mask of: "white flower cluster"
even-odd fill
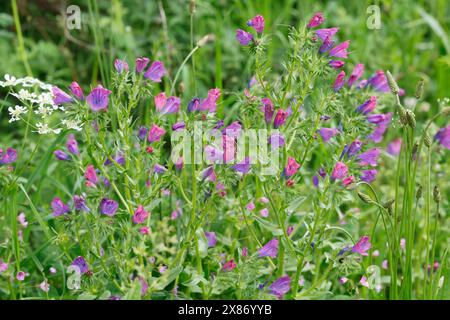
[[[10,123],[23,119],[22,115],[27,113],[31,110],[42,119],[35,124],[38,134],[58,134],[63,130],[60,128],[51,128],[48,122],[50,122],[50,116],[56,111],[64,111],[64,107],[55,104],[53,100],[53,95],[52,91],[53,85],[45,83],[37,79],[32,77],[16,78],[8,74],[4,75],[4,81],[0,81],[0,87],[10,87],[10,94],[19,100],[24,105],[15,105],[15,107],[9,107],[8,111],[10,115]],[[82,124],[77,120],[71,119],[69,120],[62,120],[61,125],[68,129],[81,130]]]

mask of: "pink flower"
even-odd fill
[[[345,63],[345,62],[338,60],[331,60],[329,63],[330,66],[335,69],[339,69],[343,67]]]
[[[128,72],[129,67],[128,66],[127,62],[124,60],[115,59],[114,64],[114,66],[118,74],[125,72],[123,71]]]
[[[345,284],[348,280],[349,279],[345,277],[341,277],[339,280],[339,282],[341,285]]]
[[[132,219],[135,224],[141,224],[145,222],[149,215],[149,213],[143,209],[145,208],[141,205],[140,204],[134,213]]]
[[[317,36],[323,41],[324,41],[329,37],[331,38],[338,32],[339,28],[326,28],[322,29],[319,29],[315,31]]]
[[[265,209],[260,210],[260,216],[265,218],[269,216],[269,210],[267,208],[263,208]]]
[[[83,100],[84,98],[84,94],[82,89],[78,83],[73,81],[69,87],[69,88],[72,94],[79,100]]]
[[[87,181],[87,185],[89,182],[89,186],[92,186],[98,184],[99,180],[96,174],[95,167],[94,169],[93,165],[88,165],[85,171],[85,173],[84,175]]]
[[[251,202],[247,204],[246,207],[247,210],[251,211],[255,209],[255,204],[252,202]]]
[[[361,276],[363,277],[361,278],[359,283],[363,286],[369,288],[369,284],[366,277],[365,276]]]
[[[24,281],[25,277],[26,277],[26,273],[22,271],[19,271],[16,275],[16,279],[19,281]]]
[[[263,33],[265,24],[264,17],[260,15],[258,15],[256,16],[247,22],[247,25],[254,28],[256,32],[260,34]]]
[[[347,175],[348,174],[348,170],[347,166],[343,163],[341,162],[337,162],[332,172],[331,176],[331,180],[340,180],[344,179]]]
[[[39,286],[41,290],[47,293],[49,291],[50,287],[49,282],[48,284],[47,280],[44,280]]]
[[[234,259],[230,259],[232,260],[227,261],[223,266],[222,270],[225,271],[230,271],[234,269],[236,266],[236,262],[235,264]]]
[[[382,264],[382,268],[386,270],[388,269],[388,260],[383,260]]]
[[[350,41],[348,40],[346,41],[345,41],[340,44],[339,44],[330,50],[329,55],[331,57],[343,58],[347,58],[348,53],[347,51],[348,45],[349,47]]]
[[[135,63],[135,69],[137,73],[141,73],[146,67],[150,61],[147,57],[137,57]]]
[[[1,273],[5,272],[8,268],[8,264],[7,263],[0,260],[0,273]]]
[[[344,186],[347,186],[353,183],[354,182],[354,178],[353,176],[349,176],[345,178],[344,178],[342,182]]]
[[[322,12],[318,12],[314,14],[314,15],[310,20],[307,26],[307,28],[313,28],[318,26],[322,24],[324,21],[325,20],[323,16]]]
[[[154,124],[149,131],[148,138],[148,140],[150,143],[160,141],[161,137],[167,132],[162,128],[161,128],[155,124]]]
[[[216,88],[214,89],[210,89],[208,92],[207,98],[204,99],[199,102],[199,107],[197,108],[201,111],[204,111],[215,112],[216,110],[217,101],[219,98],[221,94],[220,89]]]
[[[402,250],[405,250],[406,248],[406,241],[403,237],[401,240],[400,238],[400,246]]]
[[[28,222],[26,221],[26,217],[24,213],[23,212],[19,214],[17,218],[18,221],[24,229],[25,228],[28,226]]]
[[[279,109],[278,110],[274,120],[274,124],[273,125],[275,129],[279,128],[281,126],[285,123],[288,116],[288,113],[282,109],[281,108]]]
[[[361,113],[365,115],[371,112],[375,109],[377,101],[377,100],[376,96],[371,96],[370,99],[367,100],[356,109],[356,111]]]
[[[402,141],[402,139],[400,138],[398,138],[391,141],[387,147],[387,152],[392,155],[395,156],[399,154],[401,149]]]
[[[359,240],[352,248],[352,252],[361,254],[362,256],[366,256],[368,255],[367,251],[371,248],[370,238],[368,236],[364,236],[359,239]]]
[[[364,64],[357,64],[353,70],[352,73],[349,78],[347,83],[349,87],[352,87],[353,83],[359,79],[362,75],[364,71]]]
[[[298,163],[297,163],[295,159],[291,157],[288,157],[288,161],[286,166],[284,170],[284,174],[286,177],[290,177],[296,173],[300,167],[301,165]]]
[[[139,231],[140,233],[144,235],[148,235],[150,232],[150,228],[146,226],[142,227],[139,229]]]
[[[338,75],[336,79],[335,80],[333,87],[335,92],[339,91],[343,85],[344,84],[344,80],[345,76],[346,75],[344,71],[341,71]]]

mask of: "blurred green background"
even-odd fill
[[[195,14],[190,14],[190,0],[100,1],[3,0],[0,5],[0,74],[9,73],[19,77],[29,74],[64,88],[74,79],[86,87],[99,81],[107,85],[114,57],[126,58],[132,67],[135,57],[142,56],[163,60],[172,78],[192,46],[190,25],[191,17],[193,22],[193,43],[208,33],[215,34],[215,40],[195,53],[196,75],[192,74],[191,64],[187,64],[181,74],[186,96],[204,95],[208,88],[218,87],[229,93],[244,88],[251,76],[251,66],[246,54],[235,40],[235,29],[244,27],[247,20],[257,14],[262,14],[266,20],[266,30],[273,35],[268,51],[275,70],[281,67],[277,63],[284,51],[288,26],[306,22],[315,11],[322,11],[327,19],[323,27],[339,26],[338,41],[351,39],[350,54],[346,69],[349,73],[354,64],[363,62],[366,66],[365,78],[378,69],[391,70],[408,95],[413,95],[418,78],[425,78],[427,86],[425,99],[435,108],[437,99],[447,95],[450,87],[450,42],[449,38],[450,8],[448,0],[409,0],[381,1],[343,0],[335,1],[275,0],[195,0]],[[65,20],[67,8],[70,4],[79,6],[81,15],[81,29],[67,30]],[[370,30],[365,23],[370,15],[366,9],[371,5],[379,5],[381,17],[381,29]],[[7,123],[6,108],[2,108],[0,124],[3,128]],[[192,78],[197,77],[197,88],[193,87]]]

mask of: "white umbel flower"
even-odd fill
[[[61,129],[53,129],[48,126],[48,124],[44,123],[37,123],[36,126],[38,130],[36,131],[40,134],[44,134],[42,135],[54,133],[55,134],[59,134],[61,131]]]
[[[63,125],[64,125],[68,128],[66,129],[71,129],[75,130],[80,131],[82,130],[82,126],[83,124],[76,120],[65,120],[65,119],[61,121]]]
[[[20,120],[20,115],[26,113],[28,109],[22,106],[17,105],[14,108],[10,107],[8,108],[8,112],[9,112],[11,117],[9,121],[9,123],[14,122]]]

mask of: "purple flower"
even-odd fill
[[[242,129],[242,125],[238,122],[240,121],[234,121],[228,126],[222,130],[222,134],[226,135],[234,139],[238,137],[240,134]]]
[[[447,125],[449,126],[440,129],[436,134],[434,138],[443,146],[448,149],[450,149],[450,125]]]
[[[149,215],[149,214],[144,208],[142,205],[139,205],[137,209],[136,209],[132,218],[133,222],[136,224],[141,224],[145,222]]]
[[[272,120],[274,113],[274,106],[272,102],[269,98],[265,98],[261,99],[261,101],[263,104],[263,109],[266,123],[270,123]]]
[[[220,96],[220,89],[216,88],[208,90],[208,93],[207,98],[203,99],[200,103],[198,109],[201,111],[205,111],[214,112],[216,111],[216,107],[217,101]]]
[[[101,213],[109,216],[113,216],[115,215],[118,208],[118,204],[115,200],[104,198],[103,198],[100,203],[99,209]]]
[[[390,90],[387,79],[383,70],[378,70],[373,76],[368,79],[367,83],[371,85],[376,91],[383,92],[389,92]]]
[[[166,98],[166,96],[164,92],[159,93],[161,94],[156,95],[154,99],[155,103],[156,110],[163,114],[169,114],[176,113],[179,111],[180,103],[180,98],[173,96]]]
[[[269,212],[268,208],[264,208],[262,209],[261,209],[259,213],[260,215],[260,216],[265,218],[269,216]]]
[[[21,213],[17,216],[17,220],[23,228],[26,228],[28,225],[28,221],[26,220],[26,216],[23,212]]]
[[[400,138],[398,138],[391,141],[387,147],[387,152],[392,155],[395,156],[399,154],[401,149],[402,141],[402,139]]]
[[[350,76],[347,83],[347,84],[351,88],[355,81],[356,81],[361,77],[364,71],[364,65],[362,64],[357,64],[354,68],[351,75]]]
[[[351,157],[357,154],[360,150],[362,146],[362,141],[358,139],[355,139],[350,145],[347,151],[347,156],[350,157]]]
[[[241,45],[247,45],[253,40],[253,36],[252,34],[241,29],[237,29],[236,32],[236,38]]]
[[[79,100],[83,100],[84,98],[84,94],[82,89],[78,83],[73,81],[69,87],[69,88],[72,94]]]
[[[283,125],[286,121],[288,115],[287,112],[282,109],[278,109],[277,113],[274,120],[274,128],[276,129]]]
[[[158,174],[162,174],[166,172],[167,170],[168,169],[163,166],[159,164],[155,164],[154,166],[154,170],[153,171]]]
[[[75,155],[79,155],[78,144],[76,140],[74,135],[72,134],[71,133],[68,137],[66,144],[66,147],[69,152]]]
[[[207,239],[208,247],[215,247],[217,243],[217,240],[215,232],[205,232],[205,236]]]
[[[51,202],[51,207],[53,211],[52,213],[54,217],[56,217],[60,216],[69,212],[70,210],[69,206],[63,203],[61,199],[57,197],[55,197]]]
[[[312,178],[313,185],[316,187],[318,187],[319,183],[319,177],[318,179],[317,175],[314,175]]]
[[[16,275],[16,279],[19,281],[24,281],[25,277],[26,277],[26,273],[22,271],[18,271]]]
[[[54,151],[54,154],[57,159],[63,161],[67,161],[71,160],[70,156],[68,154],[61,150],[58,150]]]
[[[384,122],[389,118],[389,114],[391,115],[393,115],[389,113],[387,114],[369,114],[367,117],[367,121],[374,124],[378,124]]]
[[[248,173],[251,167],[250,160],[250,158],[249,157],[245,157],[245,159],[241,162],[234,165],[232,167],[235,171],[240,172],[244,174]]]
[[[144,140],[146,138],[148,131],[148,130],[145,126],[141,126],[138,131],[138,137],[140,140]]]
[[[343,67],[345,63],[345,62],[338,60],[331,60],[329,63],[330,66],[335,69],[339,69]]]
[[[86,100],[89,105],[94,112],[102,111],[106,111],[108,107],[109,99],[110,98],[108,98],[111,93],[111,91],[102,87],[102,86],[98,85],[97,87],[93,89],[87,97]]]
[[[290,177],[296,173],[300,167],[301,165],[298,163],[297,163],[295,159],[291,157],[288,157],[287,164],[284,169],[284,172],[283,172],[286,177]]]
[[[276,133],[272,133],[269,137],[268,142],[272,147],[273,148],[277,148],[281,147],[285,145],[285,140],[282,134]]]
[[[135,62],[135,69],[137,73],[141,73],[146,67],[150,61],[147,57],[138,57]]]
[[[374,110],[376,106],[377,100],[376,96],[372,96],[361,105],[355,110],[365,115],[369,113]]]
[[[72,263],[72,266],[75,266],[79,268],[79,272],[80,272],[83,274],[87,273],[89,270],[88,264],[87,263],[83,256],[78,256],[77,259],[76,257]]]
[[[290,286],[291,281],[290,277],[286,275],[279,278],[272,283],[268,288],[269,289],[271,294],[275,295],[278,299],[282,299],[283,296],[291,289]]]
[[[392,117],[392,113],[388,113],[383,115],[385,117],[381,117],[384,119],[379,119],[373,118],[370,120],[375,121],[381,120],[380,121],[377,126],[374,130],[368,137],[376,143],[382,142],[383,136],[388,127]],[[369,114],[368,119],[368,121],[370,116]]]
[[[319,49],[319,52],[322,53],[328,52],[333,46],[334,44],[334,40],[333,42],[332,37],[328,36],[330,37],[325,38],[325,39]]]
[[[346,75],[344,71],[341,71],[338,75],[336,79],[335,80],[333,87],[335,92],[339,91],[343,85],[344,84],[344,80],[345,76]]]
[[[314,14],[314,15],[310,20],[307,26],[307,28],[313,28],[318,26],[322,24],[324,21],[325,20],[323,16],[322,12],[318,12]]]
[[[347,166],[343,163],[341,162],[337,162],[332,172],[331,176],[331,180],[340,180],[344,179],[347,175],[348,174],[348,170]]]
[[[361,177],[360,177],[362,181],[364,181],[368,183],[370,183],[376,179],[377,171],[376,169],[372,169],[368,170],[365,170],[361,171]]]
[[[209,145],[205,147],[205,156],[207,160],[213,162],[213,163],[222,161],[223,157],[223,152],[220,150],[212,146]]]
[[[166,74],[166,71],[163,63],[159,61],[154,61],[148,70],[145,72],[144,77],[151,80],[155,82],[161,82],[161,78]]]
[[[200,99],[198,98],[194,98],[188,103],[187,110],[189,113],[192,112],[197,111],[199,108],[200,103]]]
[[[161,137],[166,133],[166,131],[155,124],[151,127],[151,128],[148,135],[148,140],[150,143],[160,141]]]
[[[268,256],[269,257],[274,258],[277,256],[278,252],[278,245],[279,243],[278,239],[275,238],[271,240],[261,248],[258,251],[258,253],[260,257],[264,257]]]
[[[380,149],[378,148],[373,148],[371,149],[358,155],[358,157],[360,160],[360,165],[364,166],[368,165],[375,166],[377,165],[377,161],[380,154]]]
[[[172,130],[175,131],[182,129],[184,129],[186,126],[184,122],[178,122],[173,125],[172,126]]]
[[[7,148],[6,152],[4,154],[2,149],[0,149],[0,165],[9,164],[10,164],[16,161],[17,159],[17,152],[15,149],[11,148]]]
[[[367,236],[362,236],[357,243],[353,246],[351,251],[354,253],[358,253],[362,255],[362,256],[366,256],[368,255],[367,251],[371,248],[370,238]]]
[[[263,33],[265,24],[264,17],[260,15],[258,15],[256,16],[247,22],[247,25],[254,28],[256,32],[260,34]]]
[[[322,138],[325,143],[327,142],[333,137],[339,133],[339,130],[335,128],[322,128],[318,130]]]
[[[325,28],[323,29],[319,29],[315,31],[317,36],[323,41],[328,37],[332,38],[337,32],[340,29],[338,28]]]
[[[58,105],[66,103],[71,103],[73,100],[73,98],[69,95],[57,87],[55,86],[53,87],[52,88],[53,100],[54,104]]]
[[[118,74],[122,74],[125,70],[127,73],[129,68],[127,62],[124,60],[115,59],[114,64],[114,66]]]
[[[86,206],[86,202],[84,197],[82,196],[74,195],[73,198],[74,206],[75,210],[80,211],[85,210],[83,211],[90,212],[90,209]]]
[[[347,51],[348,45],[349,47],[350,41],[348,40],[346,41],[345,41],[340,44],[339,44],[332,49],[330,50],[329,55],[331,57],[343,58],[347,58],[348,53]]]

